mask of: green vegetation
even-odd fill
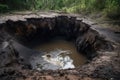
[[[0,4],[0,12],[4,12],[8,10],[8,6],[3,4]]]
[[[85,13],[100,12],[105,13],[103,14],[111,18],[117,18],[119,17],[120,19],[120,0],[0,0],[0,12],[4,12],[14,10],[58,10],[67,12],[82,13],[84,12]]]

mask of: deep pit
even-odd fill
[[[13,76],[20,76],[15,74],[18,74],[24,74],[25,76],[33,74],[36,76],[36,74],[43,75],[53,75],[57,76],[56,74],[60,74],[58,76],[60,76],[64,74],[68,74],[73,75],[73,73],[78,75],[97,76],[102,76],[106,77],[106,74],[108,78],[112,76],[107,74],[114,74],[114,72],[109,73],[109,69],[114,70],[112,68],[106,69],[106,65],[108,68],[109,64],[105,61],[108,61],[108,63],[110,58],[106,57],[100,57],[105,54],[98,54],[97,50],[98,51],[102,50],[102,52],[106,51],[110,51],[114,50],[114,49],[111,42],[107,40],[102,36],[95,30],[91,29],[91,26],[72,16],[67,16],[61,15],[59,16],[51,17],[27,18],[23,18],[26,20],[19,20],[15,21],[11,20],[8,20],[4,23],[0,24],[0,29],[1,31],[0,36],[2,45],[0,45],[0,66],[3,71],[0,75],[5,75],[9,76],[10,71],[8,70],[14,70],[15,73],[11,78],[16,78]],[[102,71],[105,72],[105,75],[101,75],[103,74],[100,70],[104,70]],[[36,69],[41,71],[37,73]],[[7,77],[2,76],[3,79]],[[102,67],[102,69],[100,65],[104,65]],[[17,72],[21,72],[22,73],[17,73]],[[51,71],[47,70],[50,69]],[[68,69],[71,68],[73,69]],[[25,74],[28,73],[27,75]]]
[[[108,45],[102,37],[101,37],[97,31],[90,29],[90,25],[89,25],[85,23],[81,21],[83,20],[77,20],[76,17],[60,16],[56,16],[58,17],[50,18],[29,18],[25,21],[17,21],[7,20],[5,24],[1,25],[4,26],[4,30],[16,39],[18,43],[12,45],[17,46],[16,51],[17,49],[20,55],[20,56],[24,58],[25,62],[30,63],[33,69],[39,69],[37,70],[46,69],[53,69],[51,70],[60,69],[65,69],[78,67],[84,64],[89,60],[90,60],[97,55],[96,54],[95,51],[101,47],[101,48],[108,47],[109,49]],[[54,39],[57,38],[58,38],[58,42]],[[18,45],[21,45],[19,48]],[[63,39],[62,40],[62,41],[59,40]],[[102,42],[102,46],[101,44]]]

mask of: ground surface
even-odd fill
[[[92,28],[96,30],[101,34],[106,37],[106,39],[110,40],[110,41],[114,42],[114,44],[115,50],[111,51],[98,51],[99,55],[96,57],[90,62],[89,63],[74,69],[63,70],[59,70],[51,71],[53,70],[43,71],[30,70],[26,67],[21,67],[24,66],[19,64],[13,60],[12,63],[8,64],[7,66],[3,67],[0,68],[0,80],[15,80],[13,79],[20,80],[120,80],[120,76],[119,78],[120,72],[120,35],[118,31],[116,32],[115,30],[111,30],[111,28],[107,27],[103,27],[99,24],[88,18],[86,18],[80,15],[70,14],[64,14],[65,15],[73,16],[77,16],[79,19],[83,19],[84,22],[90,24]],[[28,12],[20,13],[22,12],[18,12],[16,13],[1,15],[0,18],[0,23],[4,23],[5,21],[9,19],[16,20],[24,20],[24,18],[35,17],[43,17],[47,16],[48,17],[52,17],[58,15],[62,15],[58,13],[48,12],[40,12],[34,13]],[[63,12],[62,14],[63,15]]]

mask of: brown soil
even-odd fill
[[[118,41],[119,38],[118,37],[114,39],[114,37],[109,37],[108,35],[110,34],[106,34],[102,32],[103,31],[98,29],[100,28],[92,27],[97,30],[98,30],[99,33],[103,33],[103,34],[101,35],[106,35],[105,36],[110,39],[107,40],[111,40],[111,38],[113,42],[107,41],[111,43],[114,48],[113,50],[100,49],[98,50],[97,51],[98,56],[94,57],[91,62],[90,60],[89,62],[84,65],[77,68],[72,69],[60,70],[41,70],[43,71],[32,70],[30,65],[28,64],[23,63],[23,59],[17,55],[20,53],[17,53],[15,49],[12,47],[11,46],[7,47],[5,51],[2,51],[1,45],[2,41],[1,38],[0,40],[1,44],[0,42],[0,80],[119,80],[120,78],[120,45]],[[5,15],[0,16],[0,23],[3,23],[9,19],[14,20],[12,21],[25,20],[25,18],[29,18],[48,17],[52,17],[60,15],[75,16],[77,15],[64,14],[54,13],[51,12],[47,13],[43,12],[31,13],[26,12],[25,14],[18,13],[13,14]],[[84,36],[83,42],[84,41],[87,39],[90,42],[92,42],[94,38],[94,37],[92,39],[88,37],[90,37],[94,35],[90,29],[90,33],[86,33]],[[3,34],[2,29],[0,32],[0,38],[3,37],[6,37],[10,35]],[[10,54],[13,52],[15,54]],[[86,23],[88,22],[86,21],[85,21]],[[88,23],[89,25],[89,20]],[[97,26],[99,26],[98,24]],[[97,34],[96,32],[95,34]]]

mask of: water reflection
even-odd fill
[[[67,55],[70,54],[70,51],[66,50],[68,51],[61,50],[57,50],[59,49],[52,51],[48,54],[41,56],[43,57],[46,62],[47,60],[47,62],[60,67],[59,69],[64,69],[71,68],[75,68],[74,64],[73,66],[73,60]]]
[[[40,44],[36,45],[33,49],[38,50],[43,52],[35,56],[32,56],[31,59],[31,63],[33,67],[33,69],[43,70],[43,69],[47,70],[50,69],[54,70],[59,69],[63,69],[74,68],[84,64],[86,62],[86,58],[82,55],[76,51],[76,47],[75,46],[72,42],[68,42],[64,40],[52,40],[54,41],[47,42],[44,44]]]

